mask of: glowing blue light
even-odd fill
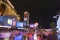
[[[16,27],[23,27],[23,22],[16,22]]]

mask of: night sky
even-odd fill
[[[42,1],[36,0],[32,1],[34,0],[10,0],[14,6],[16,10],[18,13],[19,15],[20,13],[21,19],[22,21],[23,13],[25,10],[26,10],[30,12],[30,23],[39,22],[39,28],[41,26],[45,28],[49,28],[49,25],[51,21],[54,21],[53,16],[56,15],[57,8],[59,8],[60,6],[57,0],[56,2],[54,1],[49,0],[51,1],[48,0],[47,1],[45,0],[40,0]]]

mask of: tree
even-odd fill
[[[55,27],[56,29],[56,24],[52,21],[51,22],[50,27],[54,29]]]
[[[56,33],[56,24],[52,21],[51,20],[50,26],[52,29],[53,35],[52,33],[53,40],[57,40]]]

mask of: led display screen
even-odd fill
[[[23,27],[23,24],[25,23],[21,22],[16,22],[16,27]]]
[[[13,26],[13,22],[15,21],[14,18],[9,17],[5,16],[3,22],[4,22],[4,26]]]
[[[31,24],[30,27],[33,28],[34,28],[34,24]]]
[[[12,24],[13,20],[11,19],[6,19],[4,22],[4,26],[12,26]]]

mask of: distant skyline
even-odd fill
[[[30,1],[26,0],[10,0],[14,6],[18,13],[19,14],[20,14],[22,19],[24,10],[26,10],[30,12],[30,22],[32,22],[32,23],[36,21],[40,23],[38,24],[42,26],[45,28],[49,28],[49,25],[51,21],[54,21],[53,16],[57,15],[56,14],[57,7],[58,8],[60,8],[60,7],[57,6],[60,6],[60,5],[56,4],[54,3],[56,2],[48,1],[43,1],[45,2],[41,1],[37,1],[39,0],[35,1],[29,0]]]

